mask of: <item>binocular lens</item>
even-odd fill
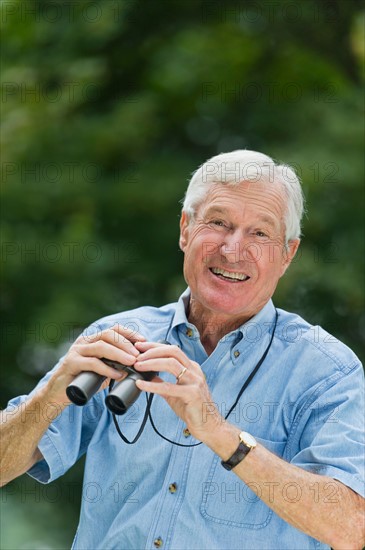
[[[74,380],[66,389],[66,393],[69,399],[75,404],[81,406],[85,405],[90,398],[96,393],[105,379],[105,377],[101,376],[96,373],[92,372],[81,372]]]
[[[125,404],[121,401],[119,397],[109,394],[106,398],[105,402],[109,410],[115,414],[120,415],[124,415],[127,410]]]
[[[114,386],[111,392],[106,396],[105,401],[106,405],[111,412],[120,415],[124,414],[127,410],[136,400],[140,396],[140,391],[136,385],[136,380],[143,379],[141,374],[129,369],[129,373],[128,377],[124,379]]]
[[[122,370],[126,373],[126,378],[115,384],[110,393],[106,397],[105,401],[106,405],[111,412],[118,415],[124,414],[128,409],[137,399],[141,393],[136,384],[136,380],[140,379],[150,380],[157,373],[146,373],[142,374],[137,372],[132,368],[104,358],[102,360],[110,366]],[[66,393],[71,402],[79,406],[85,405],[90,398],[96,393],[105,379],[106,378],[93,372],[81,372],[66,389]]]
[[[76,386],[70,386],[66,388],[66,393],[68,397],[73,403],[77,405],[82,406],[86,404],[88,400],[86,395],[82,389]]]

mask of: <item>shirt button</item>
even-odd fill
[[[173,494],[174,493],[177,491],[177,484],[174,482],[169,485],[169,492]]]
[[[236,358],[240,356],[240,352],[237,350],[235,350],[234,353],[234,357]]]
[[[187,328],[186,330],[186,334],[190,339],[193,335],[193,330],[191,328]]]
[[[184,438],[185,437],[189,437],[191,435],[189,430],[187,429],[189,428],[185,428],[183,431]]]
[[[163,542],[161,538],[162,537],[159,537],[155,539],[153,543],[156,548],[161,548],[163,546]]]

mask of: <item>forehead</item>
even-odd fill
[[[210,211],[227,212],[234,214],[251,214],[276,220],[280,222],[284,220],[285,206],[285,200],[283,191],[281,186],[273,183],[251,182],[243,182],[237,185],[222,184],[220,183],[214,184],[210,187],[206,198],[200,206],[198,210],[199,214],[204,215]]]

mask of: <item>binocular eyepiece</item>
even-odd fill
[[[142,391],[136,385],[136,380],[150,380],[158,373],[152,372],[140,373],[131,367],[123,365],[121,363],[104,358],[100,359],[106,364],[118,370],[124,371],[127,375],[126,377],[114,385],[111,392],[107,395],[105,401],[106,405],[111,412],[118,415],[123,415],[128,409],[137,399]],[[85,371],[79,374],[66,389],[66,393],[71,402],[77,405],[81,406],[85,405],[88,401],[99,389],[106,378],[94,372]]]

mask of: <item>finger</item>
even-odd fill
[[[120,370],[120,371],[108,366],[102,361],[94,357],[80,357],[77,363],[78,371],[75,375],[82,373],[80,372],[88,371],[95,372],[101,376],[114,379],[119,380],[123,379],[126,375],[125,371]]]
[[[133,343],[129,341],[126,337],[117,332],[113,328],[102,333],[101,338],[95,338],[94,342],[101,340],[113,345],[119,348],[136,357],[139,355],[139,351],[135,347]]]
[[[153,342],[139,342],[134,345],[142,354],[146,354],[148,352],[155,350],[161,350],[161,356],[175,355],[179,353],[185,355],[178,346],[159,343]]]
[[[179,376],[184,368],[186,369],[185,373],[185,377],[188,371],[187,367],[185,367],[179,362],[174,358],[163,358],[159,357],[158,359],[152,359],[141,362],[137,361],[134,365],[135,369],[140,372],[167,372],[171,374],[176,378]]]
[[[137,380],[136,383],[137,387],[142,391],[143,391],[160,395],[164,397],[182,397],[185,390],[183,386],[181,386],[164,381],[156,377],[153,381]]]
[[[108,388],[109,385],[111,380],[110,378],[106,378],[102,384],[99,391],[101,391],[107,388]]]
[[[117,349],[121,350],[135,358],[139,356],[139,352],[132,343],[122,337],[118,335],[113,331],[108,331],[103,334],[100,338],[95,337],[91,340],[86,341],[88,342],[81,343],[81,345],[92,345],[98,342],[104,342],[109,345],[111,345]]]
[[[108,388],[110,384],[111,380],[111,378],[106,378],[100,387],[98,391],[101,391]],[[128,373],[125,371],[118,371],[119,375],[120,376],[116,379],[118,382],[120,381],[128,376]]]
[[[127,344],[133,345],[134,342],[140,341],[144,341],[145,337],[136,331],[130,329],[119,324],[117,324],[102,331],[98,331],[88,335],[86,331],[77,338],[76,343],[92,343],[99,340],[111,341],[116,344]]]
[[[139,345],[138,343],[138,347],[141,352],[137,360],[140,362],[155,358],[165,358],[170,357],[176,359],[181,365],[191,369],[193,363],[179,347],[174,345],[153,344],[147,348],[147,345],[143,344]],[[196,363],[199,368],[200,371],[200,366]],[[146,347],[145,351],[142,349]]]
[[[114,346],[106,342],[100,340],[92,344],[81,345],[77,346],[76,351],[80,355],[86,357],[106,358],[129,366],[133,365],[136,359],[135,355],[129,354],[129,353]]]
[[[143,352],[148,350],[149,349],[160,347],[164,346],[168,348],[172,346],[169,345],[156,342],[144,341],[145,342],[139,341],[135,343],[135,347],[140,351]]]

